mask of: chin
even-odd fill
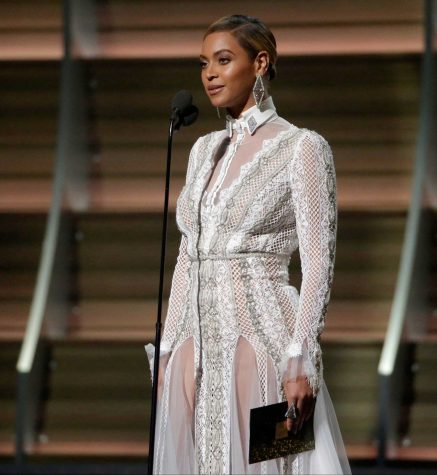
[[[227,108],[229,105],[229,101],[225,99],[227,98],[215,96],[208,96],[211,103],[213,107]]]
[[[212,97],[211,96],[210,101],[213,107],[218,107],[223,108],[227,106],[223,103],[225,102],[217,98]]]

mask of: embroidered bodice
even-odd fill
[[[227,116],[225,130],[210,133],[197,140],[190,153],[185,184],[177,200],[176,219],[181,235],[178,258],[174,271],[161,348],[155,473],[159,474],[178,473],[218,474],[239,473],[255,474],[351,473],[324,382],[319,338],[323,329],[333,276],[337,219],[335,173],[332,152],[326,140],[314,131],[297,127],[277,115],[272,99],[268,98],[259,106],[248,109],[237,119]],[[284,378],[292,379],[305,375],[317,397],[314,421],[316,450],[249,465],[250,408],[285,401]],[[289,281],[289,259],[297,249],[300,254],[302,278],[299,292]],[[153,365],[154,347],[150,343],[146,348]]]
[[[162,345],[164,351],[170,351],[178,341],[192,333],[201,339],[200,328],[223,339],[223,328],[208,328],[208,312],[214,311],[222,325],[226,325],[230,340],[236,334],[243,334],[265,348],[282,373],[292,377],[301,372],[306,374],[315,393],[319,387],[322,370],[319,338],[323,328],[333,275],[337,219],[335,174],[332,152],[326,140],[316,132],[297,127],[277,115],[272,99],[268,97],[258,110],[257,105],[244,112],[238,120],[227,117],[226,130],[211,133],[198,139],[190,153],[186,182],[177,201],[177,223],[182,235],[176,268],[174,273]],[[288,267],[291,255],[298,248],[300,254],[302,277],[300,292],[289,284]],[[201,294],[202,281],[199,272],[203,265],[210,281],[209,293]],[[217,264],[221,261],[238,261],[238,271],[229,273]],[[228,292],[223,302],[215,293]],[[204,295],[210,300],[201,300]],[[192,313],[187,307],[195,308]]]

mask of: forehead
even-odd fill
[[[201,55],[208,57],[221,50],[228,50],[235,54],[247,54],[245,50],[241,46],[236,38],[229,32],[215,32],[208,35],[203,41],[202,46]]]

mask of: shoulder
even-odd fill
[[[198,137],[192,146],[191,151],[191,155],[198,153],[201,150],[206,148],[210,143],[214,143],[219,137],[223,137],[226,132],[226,130],[220,130],[218,131],[213,131]]]
[[[328,141],[321,134],[314,130],[306,128],[298,128],[299,132],[298,133],[299,142],[302,144],[307,144],[327,146],[330,147]]]
[[[198,137],[192,146],[189,155],[187,171],[187,180],[189,180],[194,176],[195,170],[199,168],[209,155],[210,145],[216,142],[220,136],[227,132],[225,131],[215,131]]]
[[[282,140],[288,141],[292,148],[299,148],[303,145],[311,145],[315,146],[318,145],[329,146],[327,140],[320,134],[317,131],[303,127],[300,127],[290,122],[282,117],[279,117],[278,119],[285,129],[279,135]]]
[[[299,128],[299,131],[297,135],[296,146],[294,155],[297,161],[303,160],[308,161],[316,160],[329,161],[333,161],[333,156],[331,147],[325,137],[316,131],[306,128]]]
[[[290,168],[292,176],[296,179],[300,177],[308,176],[315,173],[318,175],[335,174],[335,164],[333,154],[330,146],[325,137],[316,131],[306,128],[300,128],[295,143],[295,147],[290,162]]]
[[[211,144],[215,144],[218,140],[223,139],[226,135],[226,130],[222,130],[220,131],[213,131],[199,137],[197,139],[194,143],[191,149],[190,155],[196,156],[205,154]]]

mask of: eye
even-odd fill
[[[200,60],[199,64],[201,69],[205,69],[206,65],[207,67],[207,62],[203,60]]]
[[[228,64],[230,62],[230,58],[226,57],[220,57],[219,59],[219,63],[223,65],[226,64]]]

